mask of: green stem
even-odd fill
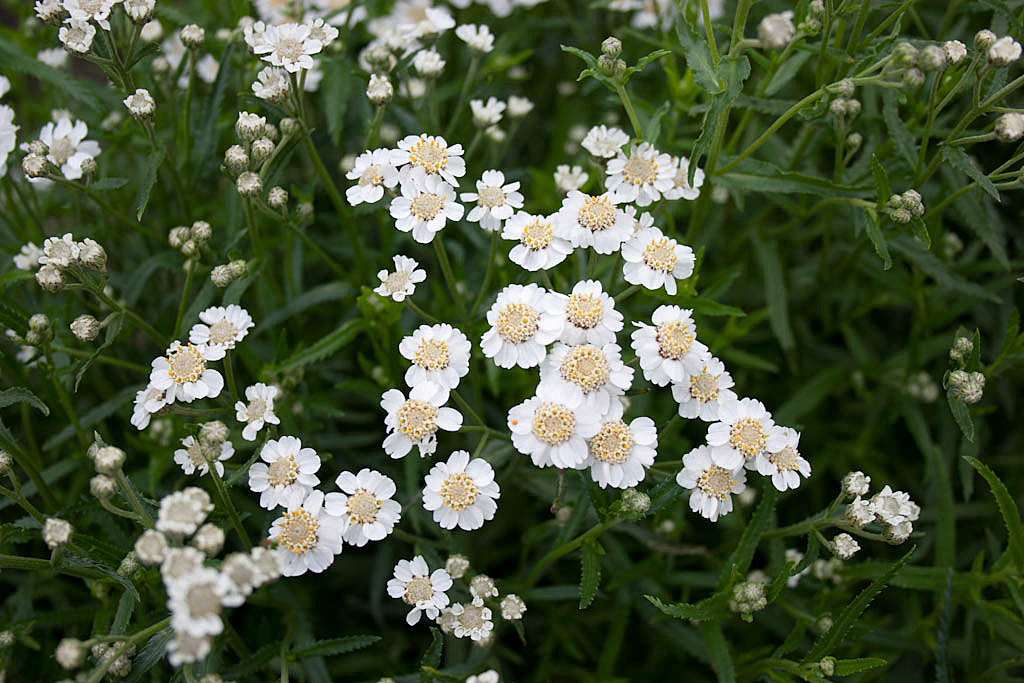
[[[616,82],[615,86],[615,90],[626,111],[628,117],[634,130],[636,138],[641,139],[643,138],[642,130],[635,110],[625,86],[620,82]]]
[[[147,374],[147,376],[150,372],[150,368],[134,363],[117,358],[100,355],[93,359],[96,362],[103,363]],[[83,358],[90,358],[93,354],[87,351],[66,347],[60,345],[52,344],[51,349],[56,352],[63,353],[74,357]]]
[[[249,536],[242,523],[235,507],[231,501],[227,490],[221,477],[214,466],[214,461],[207,457],[209,468],[209,474],[213,481],[222,505],[226,511],[236,531],[241,538],[247,551],[252,548],[252,543]]]
[[[193,260],[189,260],[185,262],[186,268],[186,278],[180,299],[172,334],[173,338],[178,338],[180,328],[195,270],[198,268],[198,262]]]
[[[561,557],[575,550],[589,540],[597,537],[607,529],[618,523],[617,518],[599,523],[587,531],[573,539],[557,547],[541,558],[534,567],[524,581],[520,590],[521,594],[526,594],[534,584],[545,567]]]
[[[635,285],[631,285],[624,290],[618,294],[614,296],[614,299],[617,304],[622,302],[631,296],[641,288],[640,285],[633,284]]]
[[[459,95],[455,109],[452,113],[450,122],[445,131],[445,137],[449,138],[453,133],[461,116],[469,91],[474,80],[480,63],[480,56],[473,52],[470,64]]]
[[[6,488],[0,485],[0,495],[4,495],[12,500],[25,510],[31,517],[41,524],[45,524],[45,516],[18,492]]]
[[[81,446],[86,447],[89,445],[89,438],[80,423],[69,396],[61,381],[57,376],[55,367],[50,356],[49,348],[46,354],[46,360],[49,367],[49,375],[57,394],[58,400],[68,417],[74,428],[77,437]]]
[[[473,304],[469,314],[470,318],[473,318],[486,297],[488,292],[493,273],[497,253],[498,237],[498,231],[491,232],[491,243],[485,275],[479,294]]]
[[[451,395],[462,410],[466,412],[477,424],[486,429],[490,429],[478,413],[473,408],[458,392],[453,390],[451,391]]]
[[[414,303],[407,296],[404,301],[407,308],[417,315],[432,323],[436,323],[440,322],[439,319],[431,315]]]
[[[136,513],[144,526],[148,529],[154,528],[153,519],[142,503],[135,490],[134,486],[120,468],[115,474],[115,478],[120,488],[123,495]]]
[[[453,271],[445,249],[443,239],[436,235],[432,241],[445,280],[450,292],[453,301],[458,311],[460,318],[464,321],[466,317],[465,303],[462,297],[459,295]]]
[[[717,71],[720,60],[711,20],[708,0],[701,0],[701,9],[704,27],[706,32],[707,40],[712,56],[714,66]]]
[[[231,350],[225,353],[224,364],[225,373],[227,382],[232,399],[232,407],[239,401],[239,395],[234,375],[232,356]]]
[[[101,287],[89,289],[104,303],[113,310],[121,311],[124,315],[132,320],[138,327],[155,341],[162,346],[166,346],[168,341],[147,322],[126,306],[117,302],[105,293]]]

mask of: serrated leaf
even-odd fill
[[[965,457],[966,461],[985,478],[992,492],[1008,532],[1009,552],[1013,558],[1018,568],[1024,568],[1024,530],[1017,505],[1007,488],[996,474],[986,465],[976,458],[970,457]]]
[[[727,597],[723,594],[716,594],[695,604],[683,603],[666,604],[656,597],[649,595],[645,595],[646,599],[662,612],[667,615],[678,619],[700,621],[722,617],[727,613]]]
[[[727,588],[732,580],[732,575],[737,574],[745,576],[753,559],[754,554],[763,534],[767,531],[771,524],[778,492],[768,479],[761,490],[761,501],[746,526],[736,547],[726,561],[718,585],[719,591]]]
[[[334,331],[321,338],[310,346],[300,350],[291,356],[274,369],[274,372],[284,372],[320,361],[330,356],[352,341],[355,337],[365,329],[366,321],[362,319],[354,319],[345,322]]]
[[[877,668],[887,666],[887,661],[880,658],[857,658],[855,659],[844,659],[836,660],[835,664],[834,675],[841,676],[847,676]]]
[[[94,350],[92,354],[76,369],[73,380],[73,392],[77,393],[80,381],[88,369],[100,354],[114,342],[122,329],[125,316],[123,312],[120,312],[107,324],[105,337],[103,343]]]
[[[813,54],[809,51],[804,51],[793,54],[787,59],[782,64],[773,75],[768,84],[765,90],[765,95],[772,96],[796,76],[802,66]]]
[[[905,564],[916,550],[916,546],[910,549],[902,558],[890,565],[883,575],[874,581],[851,601],[835,619],[831,627],[819,638],[803,660],[805,662],[817,662],[830,653],[841,644],[849,631],[859,619],[877,594],[884,590],[892,576]]]
[[[291,651],[288,656],[293,661],[297,661],[311,657],[329,656],[346,653],[371,646],[381,640],[381,636],[371,635],[352,635],[333,639],[319,640],[308,646]]]
[[[137,193],[133,208],[133,212],[137,220],[141,221],[146,208],[153,188],[157,179],[159,168],[163,161],[165,153],[163,148],[158,148],[150,153],[145,162],[141,174]]]
[[[954,419],[967,441],[973,442],[975,437],[975,430],[969,408],[966,403],[956,397],[950,389],[947,389],[946,394],[948,404]]]
[[[594,601],[600,580],[600,560],[597,543],[589,539],[583,546],[581,557],[581,572],[579,609],[586,609]]]
[[[974,181],[997,202],[1001,201],[1000,193],[991,180],[979,169],[972,163],[966,152],[959,146],[946,145],[942,149],[942,158],[955,168],[962,172]]]
[[[50,410],[46,404],[28,389],[21,387],[16,387],[0,391],[0,409],[18,403],[27,403],[46,416],[50,415]]]
[[[688,69],[693,69],[695,81],[710,94],[716,94],[722,90],[717,78],[710,51],[706,41],[698,37],[692,28],[680,14],[675,21],[676,33],[682,46]]]
[[[142,680],[148,672],[166,656],[167,645],[174,636],[174,631],[168,626],[151,637],[132,660],[132,669],[125,683],[136,683]]]
[[[669,50],[663,49],[659,49],[650,53],[639,60],[635,66],[627,68],[622,78],[622,83],[626,84],[633,75],[642,71],[647,65],[663,56],[671,54]]]
[[[421,666],[425,667],[436,668],[440,666],[441,662],[444,640],[440,630],[436,627],[431,626],[430,629],[432,636],[432,641],[421,659]]]
[[[918,153],[914,135],[908,129],[899,116],[895,95],[887,88],[883,93],[883,118],[895,147],[902,158],[913,169],[917,162]]]
[[[871,161],[871,166],[876,188],[876,197],[879,204],[883,204],[888,201],[891,196],[891,186],[886,172],[876,154],[872,154]]]
[[[743,55],[742,57],[725,57],[719,62],[718,78],[724,81],[724,89],[712,97],[711,105],[704,118],[701,128],[701,132],[694,146],[690,161],[688,181],[693,186],[696,171],[702,159],[706,158],[719,129],[722,128],[722,135],[727,126],[729,111],[734,101],[739,95],[751,69],[749,60]]]
[[[863,229],[878,256],[882,259],[883,270],[889,270],[892,266],[892,260],[884,234],[881,227],[877,212],[864,206],[854,211],[854,219],[858,227]]]
[[[720,624],[716,622],[701,622],[699,629],[707,647],[710,661],[720,683],[734,683],[736,679],[735,666]]]
[[[926,225],[922,218],[917,217],[912,219],[910,224],[913,233],[916,239],[921,242],[925,249],[930,249],[932,243],[930,234]]]

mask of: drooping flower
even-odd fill
[[[745,489],[745,473],[742,466],[731,470],[724,468],[712,461],[711,447],[699,446],[683,456],[684,469],[677,474],[676,481],[679,486],[691,490],[690,501],[690,509],[715,523],[720,516],[728,514],[733,508],[731,495],[742,493]]]
[[[471,459],[468,451],[454,451],[445,462],[436,463],[425,477],[425,486],[422,493],[424,508],[433,513],[434,521],[446,529],[460,528],[469,531],[480,528],[487,521],[493,518],[497,508],[496,499],[500,497],[500,489],[494,478],[494,471],[490,464],[479,458]]]
[[[249,486],[252,491],[260,494],[260,506],[269,510],[279,506],[290,508],[298,507],[320,481],[316,474],[322,462],[314,449],[302,446],[301,440],[292,436],[283,436],[276,440],[268,440],[260,452],[260,458],[263,462],[254,463],[249,470]]]
[[[335,480],[342,493],[333,492],[326,494],[324,506],[331,515],[341,518],[343,538],[346,543],[360,547],[371,541],[383,540],[390,533],[401,518],[401,505],[392,498],[397,490],[393,480],[377,471],[364,468],[355,474],[344,470]]]

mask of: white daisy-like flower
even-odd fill
[[[429,0],[399,0],[393,9],[391,15],[395,20],[399,31],[409,34],[414,38],[438,35],[449,29],[455,27],[455,22],[446,8],[432,6]]]
[[[847,521],[860,528],[865,526],[871,523],[875,520],[876,516],[869,501],[857,496],[846,508],[844,512],[844,516]]]
[[[918,507],[910,498],[908,493],[900,491],[894,491],[887,484],[883,489],[874,495],[870,501],[871,509],[882,522],[894,526],[908,521],[912,522],[917,520],[920,512]]]
[[[590,175],[583,171],[581,166],[572,166],[565,164],[557,166],[556,171],[553,176],[556,188],[561,193],[566,194],[571,191],[579,190],[587,181]]]
[[[311,55],[319,53],[323,48],[323,43],[311,36],[311,26],[304,24],[290,23],[267,26],[252,47],[255,54],[262,55],[262,59],[274,66],[281,67],[292,74],[305,69],[311,69],[315,66]]]
[[[641,227],[629,240],[622,245],[622,255],[625,262],[623,268],[624,279],[631,284],[638,284],[652,290],[664,288],[668,294],[674,296],[677,292],[676,279],[686,279],[692,275],[695,263],[694,251],[688,246],[680,244],[673,239],[666,236],[657,227]],[[637,223],[641,225],[650,215],[644,213]]]
[[[470,603],[456,603],[449,609],[454,618],[454,635],[459,638],[469,637],[475,642],[484,641],[491,636],[494,626],[492,619],[492,611],[481,602],[478,605],[475,601]]]
[[[599,125],[591,128],[583,139],[581,145],[592,155],[599,158],[611,158],[617,156],[624,145],[629,142],[629,136],[620,129],[603,125]]]
[[[593,247],[598,254],[611,254],[618,250],[624,242],[632,236],[633,222],[625,212],[617,206],[618,200],[610,193],[591,195],[572,190],[563,200],[561,208],[555,215],[555,220],[561,227],[560,232],[568,237],[574,247]]]
[[[60,48],[48,48],[40,50],[37,54],[36,59],[41,62],[52,68],[58,69],[66,66],[68,62],[68,53],[64,50]]]
[[[684,156],[672,159],[674,170],[672,181],[672,186],[662,193],[666,199],[675,200],[680,199],[693,200],[698,198],[705,176],[705,172],[699,168],[695,171],[693,186],[689,182],[688,178],[689,170],[689,159]]]
[[[599,416],[582,408],[582,398],[569,396],[552,385],[541,382],[537,388],[536,395],[510,409],[507,420],[514,447],[520,452],[530,457],[536,467],[553,466],[560,469],[581,469],[586,466],[589,454],[586,440],[595,436],[601,428]]]
[[[402,302],[407,297],[414,293],[416,284],[422,282],[427,278],[424,270],[418,268],[418,262],[413,259],[403,255],[396,255],[392,258],[395,265],[395,272],[390,273],[385,269],[380,270],[377,275],[382,284],[373,291],[382,296],[387,296],[398,302]]]
[[[96,33],[96,29],[91,22],[72,19],[68,19],[61,26],[58,32],[58,38],[68,51],[81,55],[88,53],[91,48]]]
[[[166,534],[173,534],[181,536],[189,536],[194,533],[204,521],[213,508],[209,495],[202,489],[195,487],[188,487],[180,491],[175,491],[161,499],[155,525],[156,529]]]
[[[424,244],[431,242],[437,232],[444,228],[448,220],[460,221],[464,213],[464,207],[456,201],[456,197],[453,186],[435,174],[428,175],[420,168],[415,168],[411,173],[403,174],[401,182],[401,195],[394,198],[390,205],[390,214],[396,221],[396,228],[403,232],[411,232],[414,240]]]
[[[329,513],[342,519],[343,538],[346,543],[360,547],[371,541],[380,541],[390,534],[401,517],[401,505],[392,499],[397,489],[393,480],[377,471],[363,468],[356,474],[344,470],[335,480],[342,493],[333,492],[326,494],[324,506]]]
[[[193,637],[184,632],[174,632],[174,637],[167,643],[167,650],[168,662],[175,667],[204,660],[210,652],[212,645],[212,640],[208,637]]]
[[[20,127],[13,125],[14,115],[14,110],[10,107],[6,105],[0,105],[0,176],[6,175],[7,165],[7,159],[9,155],[16,147],[16,134]],[[15,257],[15,263],[17,264],[18,257]],[[26,270],[29,268],[21,268]],[[22,249],[24,253],[24,246]]]
[[[424,613],[429,620],[436,620],[441,610],[448,606],[449,599],[446,593],[453,585],[452,579],[445,569],[437,569],[432,572],[422,556],[418,555],[411,560],[399,560],[394,569],[394,577],[387,582],[387,591],[390,597],[400,599],[412,608],[406,616],[406,622],[410,625],[417,624]]]
[[[268,440],[261,450],[260,457],[263,462],[257,462],[249,468],[249,486],[252,491],[260,494],[260,506],[269,510],[279,506],[290,508],[298,507],[311,491],[320,481],[316,474],[321,464],[320,458],[312,448],[303,448],[299,438],[291,436],[284,436],[276,440]]]
[[[648,143],[644,142],[632,148],[628,157],[620,150],[615,158],[609,160],[606,170],[606,186],[620,202],[634,202],[639,206],[647,206],[660,199],[663,193],[673,187],[676,168],[670,155],[660,152]]]
[[[225,577],[216,570],[208,567],[200,567],[167,585],[168,601],[167,605],[171,613],[171,626],[176,632],[183,633],[195,638],[218,635],[223,629],[220,613],[223,598],[229,593],[229,585]]]
[[[237,607],[244,603],[245,599],[261,582],[260,571],[249,554],[236,552],[226,556],[220,566],[219,571],[226,580],[227,584],[227,593],[221,598],[224,606]]]
[[[653,464],[657,453],[657,432],[654,421],[647,417],[637,417],[628,424],[622,420],[614,420],[603,423],[598,431],[588,442],[589,452],[587,463],[590,467],[592,479],[602,488],[609,486],[623,489],[635,486],[645,478],[647,468]]]
[[[175,450],[173,459],[175,463],[179,464],[186,475],[190,475],[198,471],[201,476],[209,473],[209,462],[212,461],[218,476],[222,478],[224,474],[224,466],[221,462],[228,459],[234,454],[234,448],[230,441],[217,442],[204,444],[190,434],[180,441],[184,448]]]
[[[581,402],[581,409],[600,419],[616,419],[621,416],[622,404],[618,397],[623,395],[633,381],[634,369],[622,363],[619,347],[612,342],[604,345],[582,344],[573,345],[560,343],[554,346],[540,367],[541,384],[548,383],[565,401],[572,403]]]
[[[481,528],[485,521],[493,519],[497,506],[496,499],[500,498],[500,489],[494,478],[494,471],[490,464],[479,458],[471,459],[467,451],[454,451],[445,462],[436,463],[425,477],[425,486],[422,492],[424,508],[433,512],[434,521],[446,529],[460,528],[469,531]]]
[[[325,48],[333,42],[340,34],[339,30],[334,26],[329,24],[325,24],[324,19],[319,17],[311,18],[307,16],[305,21],[310,28],[310,38],[321,42],[322,46]]]
[[[135,397],[133,414],[131,420],[131,424],[140,430],[144,430],[149,426],[152,415],[167,405],[165,390],[157,389],[151,386],[148,386],[137,392]]]
[[[773,484],[777,490],[784,491],[798,488],[800,484],[800,476],[809,477],[811,473],[811,467],[808,461],[802,457],[798,449],[800,433],[791,428],[775,426],[775,431],[781,433],[783,445],[779,448],[769,449],[757,456],[752,463],[748,463],[748,469],[756,469],[760,474],[771,477]]]
[[[207,362],[213,359],[208,348],[204,345],[183,345],[178,341],[174,341],[164,355],[153,360],[151,364],[150,385],[155,389],[165,391],[165,398],[167,405],[179,400],[189,403],[196,399],[209,398],[216,398],[224,387],[223,376],[217,371],[207,367]]]
[[[486,25],[465,24],[459,26],[455,32],[457,37],[464,41],[473,51],[483,54],[492,52],[495,38]]]
[[[680,383],[673,384],[672,389],[673,396],[679,405],[679,416],[691,419],[698,418],[707,422],[714,422],[720,419],[720,406],[724,403],[738,400],[731,388],[734,384],[730,374],[718,358],[711,356],[704,360],[700,369],[690,374]]]
[[[378,201],[383,197],[385,188],[393,188],[399,183],[399,176],[397,168],[391,163],[391,150],[384,148],[379,148],[374,150],[365,151],[356,158],[354,167],[346,175],[346,179],[358,181],[346,190],[346,197],[349,203],[353,206],[363,203],[373,203]]]
[[[692,318],[692,310],[664,304],[655,310],[652,317],[653,327],[642,323],[636,323],[638,329],[632,333],[632,347],[637,354],[644,377],[649,381],[658,386],[685,382],[690,376],[699,372],[710,355],[706,346],[697,340],[696,326]]]
[[[40,266],[39,259],[43,254],[42,250],[31,241],[22,246],[18,254],[13,257],[13,261],[17,269],[27,271],[33,270]]]
[[[518,181],[506,184],[504,173],[496,170],[488,170],[483,172],[481,179],[476,184],[477,193],[462,193],[460,197],[463,202],[477,202],[476,206],[471,209],[467,217],[467,221],[480,223],[481,228],[492,232],[500,230],[503,222],[511,217],[516,210],[523,208],[524,196],[518,191],[520,186]]]
[[[485,357],[492,358],[497,366],[506,369],[517,365],[525,369],[539,366],[546,354],[546,347],[556,339],[562,325],[561,318],[556,314],[546,310],[544,304],[548,293],[535,283],[525,285],[509,285],[499,292],[497,299],[487,313],[487,319],[490,329],[482,335],[480,347]]]
[[[411,335],[404,338],[399,345],[399,353],[413,364],[405,372],[405,382],[412,388],[426,381],[448,390],[456,389],[460,379],[468,373],[471,345],[465,334],[459,330],[445,323],[433,325],[422,325]],[[448,400],[446,395],[443,402]]]
[[[482,100],[470,100],[470,105],[474,124],[479,127],[484,128],[498,124],[501,120],[506,107],[506,103],[492,96],[485,102]]]
[[[62,174],[69,180],[79,180],[82,176],[82,163],[87,159],[93,159],[100,154],[100,146],[96,141],[86,139],[88,128],[84,121],[73,121],[65,115],[55,122],[48,123],[40,129],[39,138],[48,148],[46,158],[61,170]],[[30,181],[39,179],[30,178]]]
[[[324,493],[318,490],[312,490],[300,505],[290,506],[284,514],[273,522],[269,532],[269,539],[277,544],[277,550],[282,562],[282,574],[287,577],[303,575],[308,571],[321,573],[334,562],[334,557],[342,552],[343,546],[342,528],[344,523],[341,518],[331,514],[324,506]]]
[[[435,452],[437,445],[436,430],[456,431],[462,427],[463,416],[453,408],[443,406],[447,398],[448,390],[429,382],[423,382],[411,388],[408,400],[401,391],[392,388],[382,395],[381,406],[387,413],[385,424],[389,433],[383,443],[384,450],[392,458],[404,458],[414,446],[418,447],[420,456],[425,457]]]
[[[49,237],[44,242],[42,253],[38,260],[40,265],[50,265],[62,269],[67,268],[80,259],[81,244],[75,241],[71,233],[66,233],[60,237]]]
[[[253,82],[251,87],[256,97],[272,102],[282,102],[287,99],[290,89],[290,83],[286,70],[269,66],[264,68],[258,73],[257,80]]]
[[[63,0],[63,7],[69,14],[71,20],[84,22],[93,21],[103,29],[109,31],[111,27],[108,19],[114,6],[120,4],[121,0]]]
[[[690,509],[715,523],[720,516],[728,514],[733,508],[731,494],[740,494],[746,489],[745,474],[742,466],[732,470],[726,469],[712,461],[711,447],[699,446],[683,456],[684,469],[677,474],[676,481],[679,486],[691,490],[690,501]]]
[[[624,326],[623,315],[614,309],[614,299],[604,291],[600,282],[595,279],[577,282],[568,296],[552,291],[545,301],[547,311],[558,315],[562,323],[558,339],[570,344],[586,343],[602,345],[614,342],[617,334]]]
[[[198,345],[206,345],[208,360],[221,360],[228,350],[235,348],[236,343],[242,341],[255,324],[247,311],[235,303],[226,307],[216,306],[208,308],[199,314],[200,322],[191,328],[189,336],[190,343]]]
[[[541,216],[519,211],[506,221],[501,235],[503,239],[517,240],[519,243],[510,250],[509,259],[529,271],[545,270],[561,263],[573,250],[567,235],[554,220],[554,216]]]
[[[444,137],[421,134],[408,136],[397,142],[398,148],[391,151],[391,163],[403,171],[403,179],[406,174],[417,168],[421,169],[427,174],[436,174],[456,188],[459,184],[457,179],[465,175],[466,169],[462,145],[456,144],[449,147]],[[409,166],[408,172],[402,167]]]
[[[269,386],[263,383],[258,383],[246,388],[245,395],[247,402],[239,401],[235,403],[236,419],[246,425],[243,429],[242,436],[246,441],[254,441],[259,431],[267,424],[277,425],[281,422],[274,412],[274,402],[279,392],[276,386]]]
[[[206,558],[205,554],[195,548],[188,546],[182,547],[170,547],[164,549],[160,567],[161,577],[165,584],[169,584],[201,568]]]
[[[719,408],[719,421],[710,424],[707,435],[707,442],[712,448],[711,456],[718,466],[731,470],[744,466],[745,461],[753,459],[766,451],[776,452],[784,446],[784,437],[779,431],[772,429],[775,425],[770,414],[759,400],[748,398],[744,398],[737,401],[723,402]]]

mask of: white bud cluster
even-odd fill
[[[976,404],[982,399],[986,379],[984,374],[980,372],[968,372],[964,370],[954,370],[948,375],[948,387],[953,397],[967,404]]]

